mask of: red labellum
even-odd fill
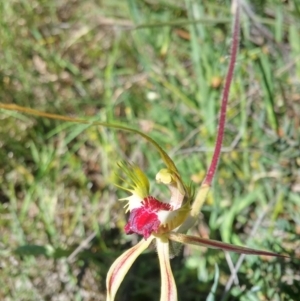
[[[142,206],[138,208],[133,209],[130,213],[129,219],[124,229],[127,234],[131,234],[136,233],[143,236],[146,240],[152,233],[152,232],[156,232],[159,228],[161,221],[158,219],[157,212],[161,210],[170,211],[172,210],[172,206],[169,204],[160,202],[155,198],[151,196],[147,196],[142,202]]]

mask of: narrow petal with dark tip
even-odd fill
[[[164,238],[159,238],[155,241],[157,241],[157,250],[159,259],[161,275],[161,294],[160,301],[177,301],[177,290],[176,285],[171,268],[170,264],[170,260],[169,255],[170,257],[169,248],[169,243],[168,239]]]
[[[254,249],[240,246],[233,245],[231,244],[218,241],[194,236],[171,232],[171,233],[168,234],[168,238],[173,241],[179,242],[185,244],[189,244],[208,247],[208,248],[221,249],[225,251],[233,252],[243,254],[261,255],[268,256],[287,258],[290,258],[287,256],[283,255],[272,252],[259,250]]]
[[[113,301],[115,297],[117,291],[126,274],[133,263],[136,259],[151,243],[154,237],[151,237],[146,241],[143,239],[136,245],[122,254],[121,256],[117,258],[110,268],[108,272],[106,280],[107,296],[107,301]]]

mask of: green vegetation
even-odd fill
[[[52,113],[83,118],[93,121],[114,122],[139,129],[154,138],[171,156],[185,181],[192,180],[197,187],[202,181],[213,150],[222,84],[228,63],[231,27],[230,1],[108,0],[66,1],[17,0],[0,2],[0,95],[2,103],[13,103]],[[127,220],[119,198],[126,196],[112,184],[119,183],[117,161],[125,160],[137,163],[152,181],[152,193],[162,200],[168,193],[155,183],[154,176],[163,166],[158,153],[144,140],[134,134],[52,120],[0,110],[0,300],[105,300],[105,275],[114,259],[139,239],[135,235],[125,236],[123,228]],[[193,234],[259,249],[264,249],[300,258],[300,248],[300,6],[297,0],[283,1],[253,1],[253,6],[244,6],[241,44],[234,81],[230,97],[224,147],[213,189]],[[231,267],[241,256],[203,248],[185,247],[182,254],[171,261],[178,288],[179,300],[298,300],[300,293],[299,259],[285,260],[247,255],[238,272],[238,277],[230,286]],[[155,253],[149,252],[140,257],[130,271],[120,289],[116,300],[158,300],[160,288],[159,270]],[[96,235],[85,247],[83,241]],[[78,246],[83,246],[75,257],[74,252]]]

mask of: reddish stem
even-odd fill
[[[225,82],[224,89],[222,95],[221,107],[219,115],[219,122],[217,136],[215,147],[212,159],[208,170],[205,178],[203,184],[211,185],[213,179],[215,175],[219,160],[220,156],[223,139],[226,119],[226,112],[228,100],[229,93],[232,81],[238,50],[239,43],[240,21],[240,11],[238,2],[237,0],[237,5],[234,19],[233,28],[232,38],[231,53],[230,60],[226,77]]]

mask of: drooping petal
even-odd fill
[[[107,293],[107,297],[106,301],[113,301],[115,297],[117,291],[126,274],[133,263],[140,254],[149,246],[152,241],[154,237],[153,237],[146,241],[143,239],[136,245],[122,254],[121,256],[117,258],[110,268],[107,274],[106,283]]]
[[[179,233],[172,232],[168,234],[168,238],[173,241],[179,242],[185,244],[189,244],[203,246],[216,249],[221,249],[225,251],[234,252],[243,254],[262,255],[268,256],[279,257],[288,258],[288,256],[283,255],[267,251],[263,251],[245,247],[238,246],[214,240],[188,235],[183,234]]]
[[[161,294],[160,301],[177,301],[177,290],[176,285],[171,268],[170,264],[169,251],[169,243],[168,239],[164,238],[159,238],[155,241],[157,241],[157,249],[160,266],[161,276]]]

